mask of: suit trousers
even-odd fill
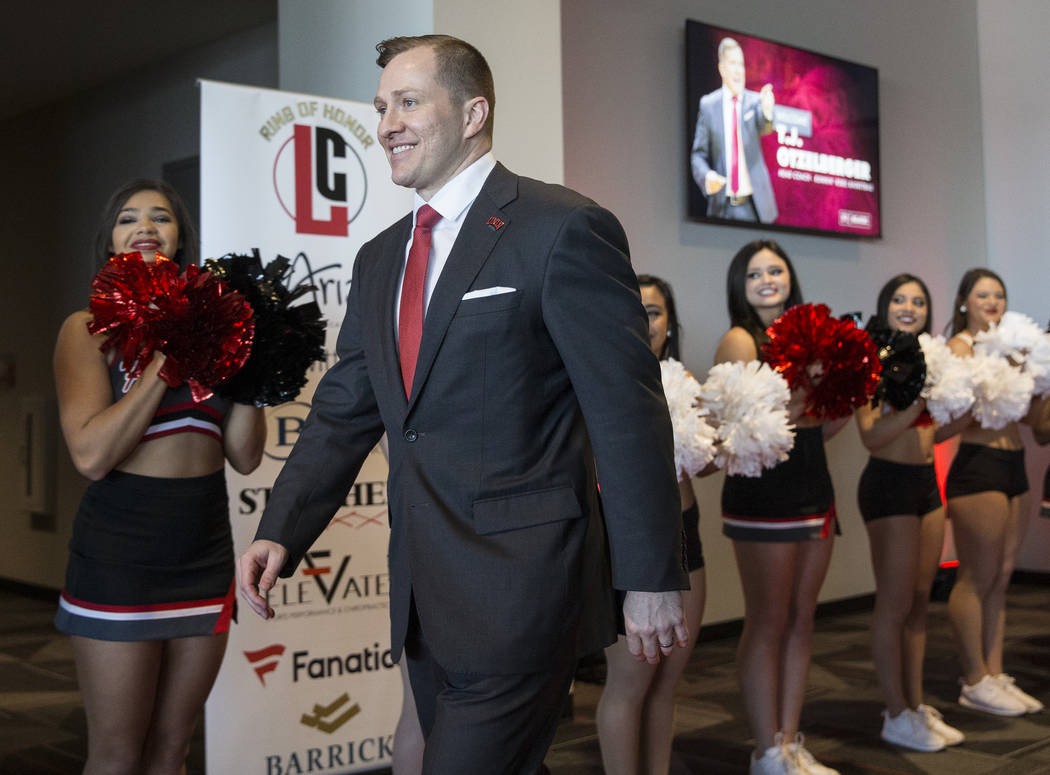
[[[405,647],[405,657],[425,743],[423,775],[460,775],[464,773],[484,773],[494,775],[530,775],[539,771],[553,738],[568,694],[576,663],[574,651],[575,634],[568,635],[547,671],[536,673],[493,675],[447,672],[437,663],[427,646],[413,602]]]

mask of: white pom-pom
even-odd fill
[[[681,363],[672,358],[660,361],[662,382],[672,422],[676,471],[680,478],[693,476],[708,465],[714,457],[715,430],[700,414],[695,405],[701,389],[698,381],[688,373]]]
[[[992,323],[987,330],[979,332],[974,338],[974,353],[1003,356],[1010,359],[1018,365],[1024,362],[1026,355],[1044,334],[1041,328],[1029,317],[1020,312],[1005,311],[998,324]]]
[[[974,382],[974,416],[983,428],[997,430],[1024,417],[1028,410],[1034,387],[1034,381],[1031,375],[1012,365],[1005,357],[975,352],[971,366]]]
[[[926,362],[927,374],[926,382],[920,395],[926,400],[927,409],[936,423],[944,425],[962,415],[972,407],[974,402],[974,382],[970,367],[966,360],[952,353],[942,336],[932,337],[924,332],[918,338]]]
[[[1034,379],[1034,393],[1039,396],[1050,394],[1050,335],[1045,334],[1035,342],[1032,348],[1027,354],[1025,362],[1025,369]]]
[[[760,476],[763,469],[770,468],[787,459],[794,442],[794,432],[791,428],[787,409],[790,393],[786,380],[766,364],[756,361],[718,364],[712,368],[700,392],[701,411],[711,417],[717,429],[717,437],[720,444],[715,459],[716,465],[731,474],[753,477]]]
[[[1034,392],[1038,395],[1046,395],[1050,390],[1050,336],[1031,318],[1019,312],[1006,311],[997,325],[993,324],[988,329],[977,334],[975,338],[974,348],[975,354],[996,355],[1009,359],[1010,363],[1031,375],[1034,381]]]

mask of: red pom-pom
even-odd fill
[[[850,415],[853,409],[867,403],[878,385],[881,368],[877,347],[865,331],[857,328],[854,322],[831,317],[829,308],[825,305],[802,304],[789,309],[766,330],[770,340],[762,347],[764,360],[784,376],[792,390],[806,389],[806,414],[821,419],[833,419]]]
[[[251,308],[239,293],[230,291],[208,272],[190,264],[180,275],[177,264],[159,255],[155,263],[145,263],[138,252],[112,257],[93,280],[90,307],[93,317],[88,326],[89,332],[109,334],[102,350],[118,349],[129,377],[139,376],[156,351],[164,352],[166,358],[159,375],[172,387],[188,382],[194,401],[203,401],[212,395],[214,387],[237,372],[250,354],[254,325]]]
[[[139,253],[129,253],[111,257],[92,281],[90,308],[93,318],[87,325],[91,334],[109,334],[101,348],[104,352],[113,349],[117,350],[129,377],[138,377],[152,358],[155,343],[149,339],[148,333],[162,313],[154,300],[167,297],[177,282],[178,265],[159,254],[153,264],[145,263]]]

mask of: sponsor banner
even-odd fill
[[[390,658],[387,561],[388,525],[385,459],[378,449],[370,455],[343,506],[291,578],[281,579],[269,597],[276,617],[265,622],[243,605],[231,630],[225,659],[206,709],[207,772],[276,775],[362,772],[390,766],[392,735],[400,709],[400,672]],[[304,423],[316,383],[335,359],[335,343],[343,313],[354,258],[360,245],[411,209],[411,193],[391,184],[387,162],[375,135],[376,113],[370,104],[202,80],[201,173],[202,256],[258,250],[264,263],[281,254],[292,260],[292,282],[307,279],[327,321],[326,362],[317,364],[297,401],[266,409],[268,435],[263,464],[248,477],[227,469],[235,550],[239,554],[250,544],[271,488]]]

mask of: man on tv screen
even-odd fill
[[[759,136],[773,132],[774,95],[772,85],[768,83],[758,92],[745,89],[745,69],[743,52],[737,40],[727,37],[721,40],[718,47],[718,68],[723,86],[701,98],[691,155],[692,176],[707,200],[707,216],[753,222],[771,223],[777,219],[778,211],[770,177],[763,158]]]

